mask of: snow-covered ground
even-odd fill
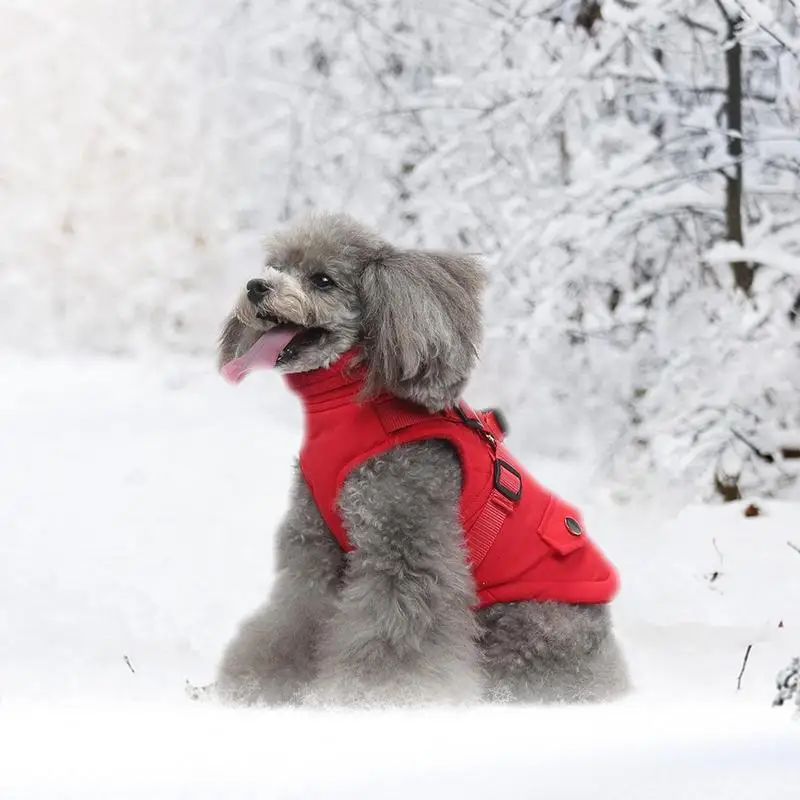
[[[800,791],[800,725],[786,708],[770,708],[775,672],[800,650],[800,555],[787,542],[800,546],[800,506],[764,501],[761,516],[745,519],[742,504],[703,508],[617,506],[600,480],[573,465],[529,461],[539,478],[583,506],[593,535],[616,561],[624,579],[616,615],[637,687],[628,700],[595,708],[484,708],[415,712],[328,712],[297,710],[233,710],[193,703],[184,697],[184,683],[210,680],[217,657],[239,619],[263,599],[271,577],[271,533],[285,506],[292,455],[300,439],[300,413],[276,376],[255,375],[234,391],[200,361],[28,360],[9,355],[1,358],[0,427],[0,798],[82,798],[418,797],[655,798],[790,798]],[[737,679],[748,644],[752,651],[738,692]]]

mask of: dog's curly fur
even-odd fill
[[[278,532],[278,574],[268,602],[244,623],[222,658],[215,689],[223,699],[244,703],[380,704],[476,701],[584,701],[610,699],[627,689],[627,671],[613,632],[608,607],[529,602],[493,605],[476,612],[471,610],[476,597],[459,520],[461,468],[456,452],[444,441],[426,441],[402,445],[363,464],[347,476],[338,503],[354,551],[344,555],[324,522],[298,469],[290,509]],[[220,365],[245,352],[278,317],[317,333],[281,367],[284,371],[305,371],[327,366],[360,341],[368,369],[366,391],[386,390],[437,411],[455,404],[475,363],[481,331],[482,267],[470,256],[397,248],[344,215],[312,215],[275,237],[269,245],[263,277],[271,291],[254,302],[244,291],[224,326],[220,342]],[[312,278],[322,272],[333,282],[321,289]]]

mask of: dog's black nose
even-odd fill
[[[249,281],[246,285],[248,299],[255,304],[259,303],[270,291],[270,285],[263,279],[257,278]]]

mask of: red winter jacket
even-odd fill
[[[497,421],[491,413],[474,414],[464,403],[457,408],[434,414],[412,403],[385,394],[361,403],[358,397],[363,386],[364,368],[349,366],[354,356],[350,353],[325,370],[287,375],[287,383],[303,400],[307,433],[300,454],[300,468],[321,514],[344,551],[352,550],[337,507],[338,494],[349,472],[368,459],[403,443],[434,438],[449,441],[458,453],[462,468],[460,513],[478,595],[478,608],[499,602],[531,600],[589,604],[608,603],[616,593],[619,582],[614,568],[587,536],[578,510],[538,484],[506,450]]]

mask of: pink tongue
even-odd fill
[[[280,353],[297,333],[299,328],[287,325],[275,328],[263,334],[248,351],[241,356],[227,363],[222,367],[221,372],[224,378],[231,383],[239,383],[250,371],[261,368],[269,369],[274,367]]]

